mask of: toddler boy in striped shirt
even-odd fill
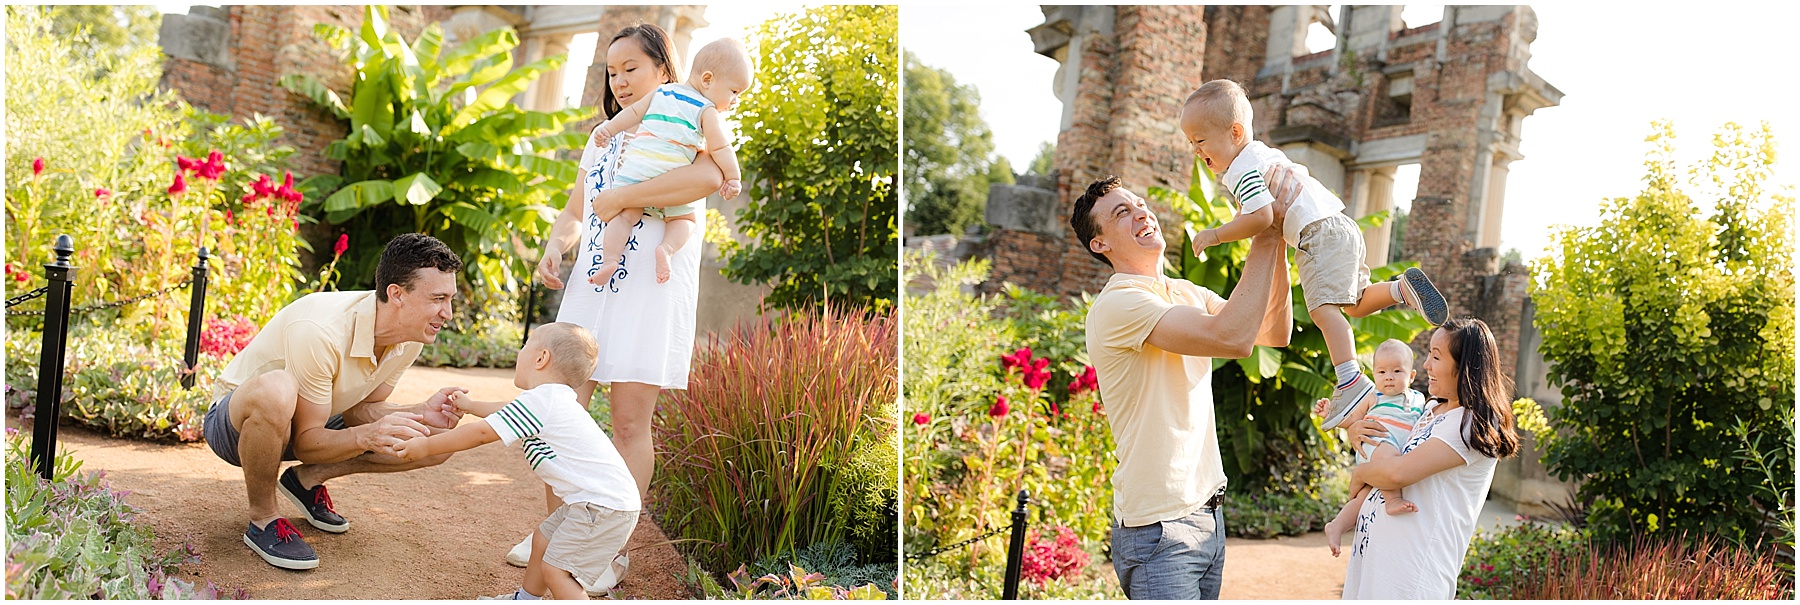
[[[1299,251],[1294,262],[1309,315],[1325,339],[1336,374],[1336,389],[1326,410],[1324,428],[1339,427],[1351,410],[1376,390],[1355,359],[1355,338],[1346,315],[1361,318],[1400,302],[1420,311],[1433,326],[1448,318],[1445,300],[1422,271],[1411,267],[1393,283],[1370,284],[1361,232],[1355,221],[1343,214],[1343,202],[1316,179],[1302,173],[1302,191],[1286,213],[1281,227],[1284,240]],[[1238,204],[1238,216],[1223,225],[1196,233],[1193,243],[1195,254],[1220,243],[1243,240],[1271,227],[1274,197],[1267,189],[1262,175],[1273,165],[1289,163],[1284,154],[1252,138],[1253,111],[1243,87],[1229,80],[1212,80],[1190,94],[1181,108],[1180,125],[1194,152],[1221,181]]]
[[[551,596],[558,599],[586,599],[589,595],[577,580],[604,590],[616,585],[624,570],[618,559],[634,529],[641,506],[636,484],[618,451],[576,397],[573,385],[585,383],[596,365],[597,344],[586,327],[560,322],[539,326],[519,353],[515,365],[515,386],[526,390],[510,402],[479,402],[462,393],[451,402],[462,411],[484,418],[481,422],[465,422],[452,430],[428,437],[413,438],[395,447],[401,457],[412,459],[465,450],[496,441],[520,445],[533,470],[563,504],[548,516],[532,537],[533,548],[521,589],[498,598],[527,600]]]

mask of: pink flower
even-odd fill
[[[97,188],[94,192],[95,198],[103,198],[111,195],[113,193],[111,191],[105,188]]]
[[[228,209],[225,213],[225,218],[228,224],[235,224],[235,219],[232,211]]]
[[[183,194],[188,189],[183,174],[177,173],[172,184],[167,191],[170,195],[175,196]]]
[[[23,271],[21,271],[13,274],[14,279],[16,282],[23,283],[29,281],[30,277],[28,273]]]
[[[1049,380],[1051,376],[1049,372],[1038,369],[1031,369],[1026,371],[1023,379],[1026,387],[1035,390],[1042,389]]]
[[[284,172],[284,178],[282,184],[272,192],[276,197],[292,203],[297,203],[303,200],[303,195],[293,187],[293,178],[291,172]]]
[[[1066,578],[1078,578],[1089,563],[1089,556],[1082,548],[1079,540],[1073,530],[1067,527],[1054,526],[1056,537],[1052,539],[1035,529],[1028,533],[1026,543],[1021,562],[1021,576],[1042,586],[1050,582]]]
[[[1032,358],[1032,351],[1027,347],[1023,347],[1008,355],[1003,355],[1001,358],[1003,366],[1008,369],[1019,368],[1024,369]]]
[[[916,413],[913,417],[913,421],[915,425],[927,425],[930,421],[930,416],[923,413]]]
[[[340,236],[334,245],[334,256],[341,256],[348,248],[348,234],[340,234]]]
[[[34,159],[32,166],[33,170],[33,176],[35,177],[41,175],[45,168],[45,163],[43,158],[39,157]]]
[[[178,155],[176,159],[178,165],[178,169],[183,172],[193,172],[199,167],[200,163],[198,160]]]
[[[251,183],[252,191],[252,195],[259,198],[271,196],[276,190],[275,186],[270,178],[267,174],[259,175],[259,179]]]
[[[987,412],[992,417],[1004,417],[1009,413],[1010,409],[1007,400],[1004,396],[999,396]]]
[[[1092,411],[1097,414],[1102,413],[1103,411],[1103,407],[1100,401],[1096,400],[1092,405]]]

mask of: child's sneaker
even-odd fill
[[[1356,377],[1349,385],[1335,390],[1321,426],[1327,430],[1337,428],[1356,407],[1357,403],[1374,392],[1375,384],[1359,372]]]
[[[304,570],[318,567],[319,560],[313,548],[305,542],[299,531],[285,518],[278,518],[260,530],[252,523],[248,524],[248,528],[243,537],[244,543],[268,563],[277,567],[293,570]]]
[[[505,562],[510,565],[522,568],[527,567],[531,553],[532,534],[528,534],[525,539],[510,549],[505,556]]]
[[[1447,304],[1444,298],[1422,271],[1414,267],[1406,270],[1399,280],[1402,293],[1402,302],[1420,312],[1432,326],[1442,325],[1448,318]]]

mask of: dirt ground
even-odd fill
[[[352,522],[349,533],[332,534],[313,529],[289,502],[278,504],[320,554],[321,567],[304,573],[271,567],[240,542],[246,520],[243,481],[239,470],[217,459],[203,443],[172,445],[108,438],[83,428],[64,426],[60,440],[89,470],[104,469],[114,489],[127,490],[155,531],[160,549],[176,548],[188,540],[200,551],[201,563],[183,568],[189,578],[247,590],[260,599],[465,599],[507,592],[518,586],[523,571],[503,563],[504,553],[544,517],[541,487],[516,449],[493,444],[458,454],[442,466],[403,473],[348,476],[329,483],[336,509]],[[1337,599],[1340,594],[1348,559],[1332,559],[1321,533],[1264,540],[1228,539],[1222,599]],[[689,596],[678,580],[686,565],[651,519],[643,518],[631,542],[633,565],[615,596],[634,599],[683,599]],[[413,368],[395,391],[398,401],[422,400],[438,387],[452,384],[467,387],[477,399],[497,400],[515,395],[510,370]]]
[[[329,482],[335,507],[353,526],[346,534],[330,534],[311,527],[292,504],[279,499],[280,508],[320,554],[321,566],[311,571],[290,571],[272,567],[253,554],[240,539],[247,523],[242,472],[218,459],[203,443],[173,445],[107,438],[85,429],[65,425],[59,441],[89,470],[104,469],[114,489],[129,490],[128,500],[145,511],[142,518],[153,526],[160,549],[179,547],[185,539],[200,550],[201,564],[183,567],[189,578],[247,590],[258,599],[466,599],[509,592],[520,584],[524,572],[503,562],[504,554],[544,518],[543,489],[516,448],[493,444],[458,454],[441,466],[404,473],[352,475]],[[616,594],[619,598],[680,599],[689,597],[676,578],[686,566],[651,519],[644,517],[631,541],[631,568]],[[498,400],[516,395],[509,370],[416,368],[409,370],[395,392],[396,401],[422,400],[439,387],[452,384],[467,387],[478,400]]]

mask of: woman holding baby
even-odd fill
[[[1424,367],[1431,399],[1400,456],[1367,462],[1353,469],[1351,478],[1377,488],[1361,503],[1342,597],[1346,599],[1454,599],[1458,576],[1499,459],[1514,456],[1519,444],[1510,403],[1510,392],[1500,371],[1498,347],[1486,324],[1477,318],[1450,320],[1432,334]],[[1389,515],[1379,490],[1401,489],[1417,506],[1417,512]],[[1375,442],[1387,433],[1377,420],[1365,420],[1349,427],[1359,441]]]
[[[633,248],[644,253],[625,255],[625,270],[603,290],[586,279],[603,265],[599,234],[623,207],[668,207],[696,203],[725,185],[720,167],[703,151],[691,164],[634,185],[613,187],[613,179],[628,133],[618,133],[603,147],[590,140],[582,158],[577,185],[555,221],[535,275],[550,289],[567,288],[555,319],[588,327],[598,343],[598,364],[590,380],[576,394],[586,404],[599,384],[609,384],[612,438],[643,495],[647,493],[654,466],[652,417],[662,389],[686,389],[692,355],[699,282],[700,238],[692,238],[671,257],[667,282],[657,281],[652,251],[662,242],[666,222],[651,213],[629,226]],[[612,37],[605,54],[606,78],[600,117],[610,118],[664,84],[677,81],[676,53],[669,34],[655,25],[641,24],[622,29]],[[530,552],[529,537],[508,555],[508,561],[522,566]],[[573,269],[567,278],[561,275],[562,254],[578,245]],[[704,233],[705,212],[696,212],[696,232]],[[554,496],[546,492],[551,510],[557,507]],[[591,594],[609,587],[588,587]]]

